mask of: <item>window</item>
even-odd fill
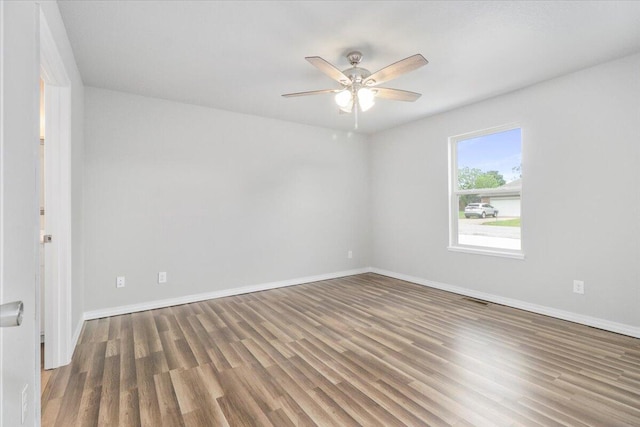
[[[521,238],[522,135],[520,127],[511,125],[456,136],[449,138],[450,152],[450,250],[482,253],[519,258],[523,258]]]

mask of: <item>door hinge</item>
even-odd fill
[[[48,234],[49,235],[43,235],[43,243],[51,243],[52,241],[52,235]]]

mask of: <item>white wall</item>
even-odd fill
[[[486,293],[638,327],[640,323],[640,198],[638,167],[640,163],[640,55],[635,55],[549,81],[509,94],[379,133],[372,137],[372,265],[381,269]],[[448,251],[448,175],[447,140],[450,136],[504,124],[519,121],[523,129],[523,189],[522,210],[524,261]],[[572,293],[572,279],[585,280],[586,293],[583,297]]]
[[[513,300],[635,327],[640,326],[639,304],[640,214],[636,168],[640,161],[640,82],[640,54],[585,70],[486,101],[418,121],[368,137],[92,88],[85,89],[86,136],[84,189],[86,222],[85,310],[91,311],[370,266],[385,270]],[[520,122],[523,128],[523,245],[526,259],[517,260],[448,251],[447,137],[512,122]],[[586,293],[583,297],[572,293],[572,279],[585,280]],[[169,284],[156,285],[157,271],[168,271]],[[127,276],[126,288],[115,289],[115,276]],[[599,209],[581,211],[586,201]],[[354,260],[345,258],[348,249],[354,250]]]
[[[353,269],[369,266],[369,168],[366,137],[336,131],[93,88],[85,88],[85,147],[84,184],[86,248],[85,263],[85,309],[95,310]],[[168,272],[168,284],[156,283],[158,271]],[[116,276],[126,276],[126,287],[118,290],[115,285]],[[347,250],[353,250],[354,259],[347,259]]]

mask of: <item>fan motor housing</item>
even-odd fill
[[[344,70],[343,73],[350,79],[352,83],[362,83],[365,79],[371,75],[371,72],[366,69],[354,66],[354,67]]]
[[[347,58],[352,66],[352,68],[347,69],[343,70],[343,74],[347,76],[351,81],[351,83],[362,83],[367,77],[371,75],[369,71],[363,68],[357,66],[361,61],[363,56],[361,52],[357,51],[352,51],[346,55]]]

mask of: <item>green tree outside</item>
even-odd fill
[[[478,189],[495,188],[506,184],[504,177],[497,171],[488,171],[484,172],[478,168],[473,168],[465,167],[458,170],[458,188],[462,190],[473,189]],[[478,202],[482,200],[476,195],[461,195],[459,198],[459,208],[462,212],[467,204],[471,203]]]

